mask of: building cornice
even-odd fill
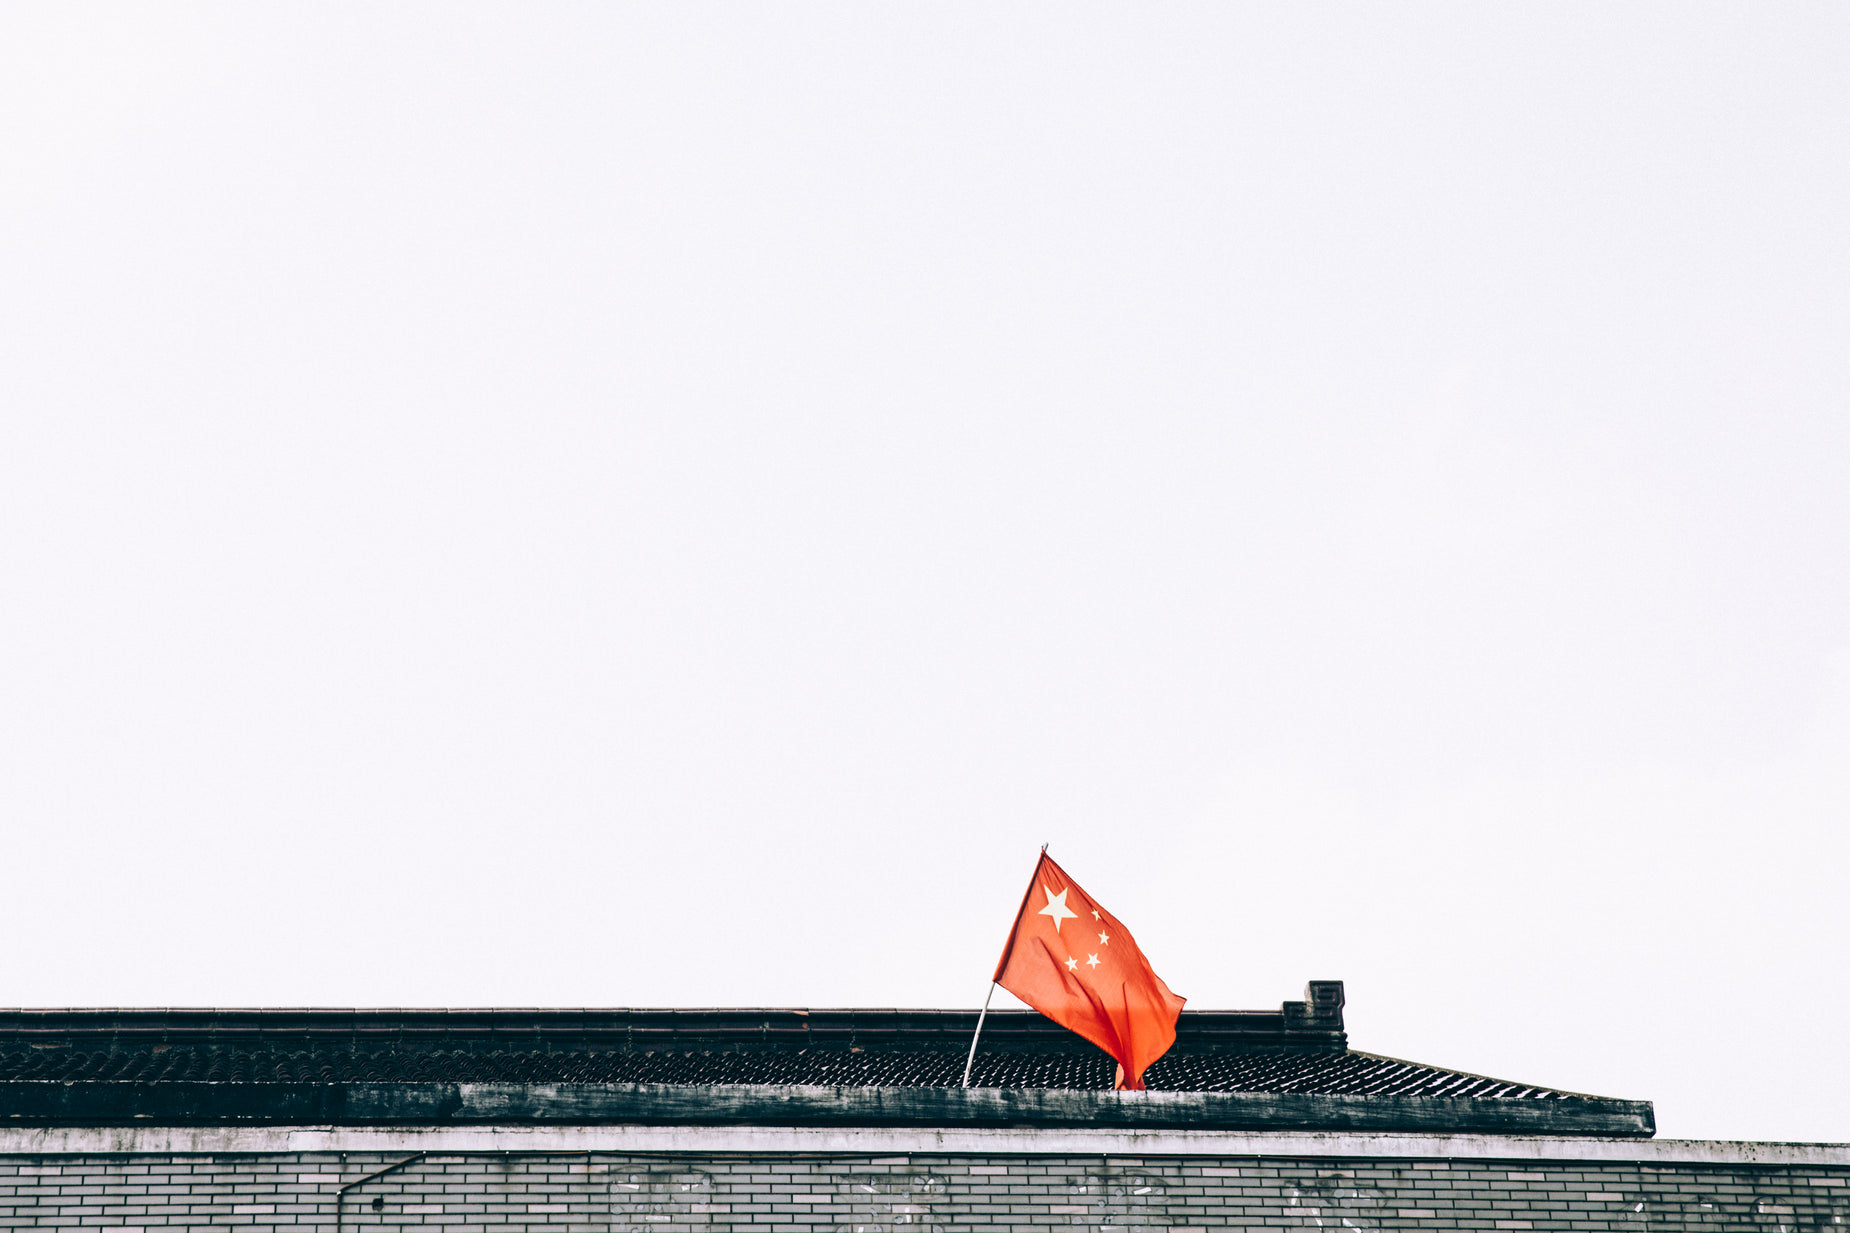
[[[748,1154],[908,1156],[925,1155],[1271,1158],[1375,1158],[1442,1163],[1449,1160],[1504,1160],[1789,1168],[1850,1166],[1850,1144],[1452,1134],[1261,1132],[1175,1129],[940,1127],[690,1126],[611,1126],[336,1127],[332,1126],[127,1126],[0,1128],[0,1156],[342,1153]]]
[[[479,1124],[816,1125],[836,1127],[965,1126],[1539,1134],[1563,1136],[1651,1136],[1655,1128],[1651,1103],[1588,1097],[1533,1099],[1249,1092],[1107,1091],[1035,1088],[855,1087],[733,1084],[697,1085],[596,1083],[300,1083],[49,1081],[0,1081],[0,1125],[218,1124],[459,1125]]]

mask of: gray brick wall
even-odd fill
[[[1850,1166],[1771,1167],[1316,1158],[961,1156],[626,1156],[598,1154],[436,1153],[347,1193],[342,1229],[375,1233],[410,1227],[479,1228],[501,1233],[711,1233],[740,1228],[792,1233],[911,1233],[912,1229],[997,1233],[1060,1229],[1243,1228],[1562,1230],[1749,1229],[1796,1233],[1850,1230]],[[282,1155],[143,1155],[0,1157],[0,1228],[138,1230],[225,1227],[256,1233],[313,1228],[333,1233],[338,1187],[404,1158],[398,1154],[302,1153]]]

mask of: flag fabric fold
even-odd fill
[[[1176,1021],[1186,1000],[1174,994],[1154,971],[1122,924],[1080,888],[1044,851],[996,968],[994,981],[1042,1014],[1102,1048],[1118,1061],[1117,1088],[1142,1091],[1144,1071],[1174,1044]]]

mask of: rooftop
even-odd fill
[[[989,1012],[967,1092],[959,1087],[977,1012],[948,1010],[638,1009],[323,1010],[132,1009],[0,1010],[0,1124],[549,1121],[949,1122],[999,1120],[1068,1124],[1128,1119],[1129,1123],[1491,1129],[1649,1135],[1653,1124],[1649,1102],[1618,1101],[1448,1070],[1348,1049],[1342,982],[1319,981],[1276,1011],[1183,1011],[1174,1048],[1145,1074],[1152,1095],[1113,1093],[1113,1059],[1034,1011]]]

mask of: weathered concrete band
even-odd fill
[[[1850,1145],[1616,1138],[1355,1133],[1275,1133],[1171,1129],[855,1128],[727,1126],[493,1126],[425,1128],[298,1126],[173,1127],[145,1126],[0,1128],[0,1156],[335,1153],[471,1153],[692,1155],[927,1156],[1313,1158],[1548,1161],[1779,1167],[1850,1166]]]
[[[1655,1129],[1651,1103],[1592,1098],[1505,1099],[1212,1092],[1122,1092],[1077,1090],[605,1084],[300,1084],[193,1082],[156,1083],[15,1081],[0,1083],[0,1125],[220,1124],[455,1125],[508,1123],[681,1125],[974,1126],[1339,1130],[1649,1137]]]

